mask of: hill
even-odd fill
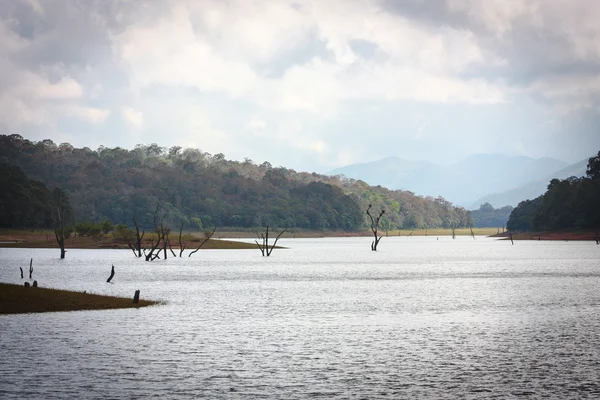
[[[515,206],[522,201],[529,199],[534,199],[545,193],[549,182],[553,179],[565,179],[572,176],[581,177],[585,175],[586,169],[587,159],[586,159],[550,174],[540,179],[532,181],[504,192],[490,194],[471,204],[469,208],[474,209],[482,204],[489,203],[494,206],[499,206],[506,205]]]
[[[33,142],[16,135],[0,135],[0,159],[21,169],[29,179],[40,181],[50,189],[62,188],[70,200],[75,221],[100,221],[105,219],[117,223],[131,224],[134,214],[143,227],[153,227],[153,212],[159,202],[165,213],[165,221],[172,227],[178,227],[183,222],[185,226],[200,229],[207,226],[253,228],[270,223],[272,227],[323,230],[351,230],[364,229],[367,225],[365,211],[368,204],[372,204],[375,210],[386,209],[386,214],[382,221],[382,229],[434,227],[463,227],[472,224],[470,214],[463,208],[454,206],[443,198],[422,197],[410,192],[369,185],[361,181],[272,167],[267,161],[259,165],[247,159],[243,162],[226,160],[223,154],[212,155],[195,149],[185,149],[175,146],[168,149],[155,144],[136,146],[133,150],[101,147],[96,150],[74,147],[66,142],[58,145],[49,140]]]
[[[373,185],[382,185],[392,189],[408,189],[421,195],[430,196],[441,196],[459,205],[470,205],[478,199],[492,193],[502,192],[544,177],[568,165],[562,161],[550,158],[535,159],[522,156],[509,156],[501,154],[479,154],[468,157],[462,161],[445,166],[423,161],[409,161],[391,157],[369,163],[355,164],[332,170],[328,174],[335,175],[343,175],[351,178],[363,180]],[[501,207],[507,204],[496,204]]]

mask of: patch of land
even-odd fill
[[[35,230],[21,229],[0,229],[0,247],[11,248],[58,248],[58,246],[53,231],[36,229]],[[112,234],[107,234],[100,238],[73,236],[65,240],[65,247],[75,249],[129,249],[127,243],[114,238]],[[201,249],[257,249],[256,244],[227,240],[218,239],[214,238],[205,243]],[[198,233],[186,233],[183,239],[186,250],[194,250],[201,242],[203,237]],[[179,248],[176,244],[178,243],[178,235],[171,235],[172,248],[177,252]],[[150,242],[151,234],[145,234],[143,243],[144,247],[151,247]]]
[[[68,311],[91,310],[119,309],[124,308],[138,308],[158,304],[154,301],[144,300],[140,299],[138,305],[132,302],[133,298],[124,298],[61,290],[36,287],[26,287],[12,284],[0,283],[0,314],[34,313],[45,312]]]
[[[53,231],[40,229],[0,229],[0,247],[19,248],[58,248]],[[205,243],[201,249],[256,249],[256,245],[251,243],[228,240],[236,238],[256,239],[256,231],[249,229],[237,229],[225,228],[216,232],[212,239]],[[129,249],[127,243],[114,238],[111,233],[99,238],[72,236],[67,239],[65,243],[66,248],[87,249]],[[359,237],[372,235],[371,230],[355,231],[320,231],[296,229],[286,231],[281,238],[311,238],[334,237]],[[387,236],[452,236],[452,229],[437,228],[436,229],[396,230],[379,230],[380,235]],[[183,239],[187,250],[194,250],[202,242],[202,232],[185,232]],[[488,236],[500,233],[499,228],[473,228],[473,234],[480,236]],[[471,236],[471,231],[467,228],[455,229],[456,236]],[[171,241],[174,251],[178,252],[178,234],[171,234]],[[151,235],[147,233],[144,237],[144,247],[149,248]],[[273,239],[279,231],[275,230],[272,235]]]
[[[567,241],[572,240],[595,241],[600,233],[592,231],[568,231],[556,232],[546,231],[544,232],[520,232],[512,234],[513,240],[554,240]],[[494,237],[499,237],[510,241],[509,233],[505,232],[498,235],[494,235]]]

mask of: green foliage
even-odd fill
[[[125,224],[117,224],[114,228],[113,238],[124,243],[129,243],[134,241],[135,239],[135,233],[133,230],[129,229],[127,225]]]
[[[486,202],[480,206],[479,210],[470,211],[474,222],[474,227],[502,227],[506,226],[509,217],[513,209],[513,206],[506,206],[495,210],[491,204]]]
[[[54,208],[57,202],[61,202],[68,208],[68,200],[63,192],[57,189],[51,191],[41,182],[28,179],[20,168],[0,160],[0,226],[12,228],[25,227],[52,228],[55,222]]]
[[[297,228],[343,230],[363,229],[367,227],[364,211],[368,204],[373,204],[374,209],[386,209],[385,229],[437,227],[467,227],[472,223],[469,213],[463,208],[456,207],[442,198],[420,197],[411,192],[369,186],[364,182],[337,176],[327,176],[274,167],[266,161],[258,165],[247,159],[242,162],[228,161],[222,154],[212,155],[193,149],[182,149],[176,146],[169,149],[153,144],[147,146],[137,145],[133,150],[101,147],[94,151],[87,148],[75,148],[67,143],[57,146],[51,141],[31,142],[17,135],[0,135],[0,156],[23,169],[25,173],[51,187],[61,186],[72,201],[74,218],[80,221],[103,220],[131,226],[131,219],[135,215],[141,227],[147,230],[153,228],[153,214],[158,202],[165,214],[165,223],[173,228],[179,226],[182,220],[187,225],[201,230],[208,226],[251,228],[269,223],[273,228]]]
[[[580,229],[600,229],[600,223],[600,162],[600,151],[597,156],[589,159],[587,171],[587,177],[579,178],[573,177],[563,180],[555,179],[551,180],[546,193],[533,201],[526,201],[519,204],[511,214],[507,227],[511,230],[562,230],[575,228]]]
[[[599,180],[600,178],[600,150],[596,156],[589,159],[588,162],[586,173],[589,178],[593,180]]]
[[[85,237],[102,238],[104,231],[104,223],[98,223],[98,224],[91,222],[80,222],[74,225],[75,230],[79,236]]]

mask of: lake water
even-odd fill
[[[600,394],[600,247],[591,242],[511,242],[480,238],[404,238],[382,238],[379,252],[370,252],[370,238],[280,240],[289,249],[277,250],[267,259],[257,250],[204,250],[189,258],[171,258],[150,263],[134,258],[129,250],[68,250],[66,260],[58,260],[58,249],[0,249],[0,282],[21,283],[19,265],[27,272],[30,257],[34,257],[34,277],[42,286],[132,297],[137,288],[143,298],[163,300],[165,305],[138,309],[14,315],[0,316],[0,398],[302,398],[477,398],[527,396],[561,398],[598,398]],[[116,268],[114,284],[106,284],[112,263]]]

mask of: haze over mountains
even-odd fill
[[[509,156],[502,154],[476,154],[450,165],[442,165],[425,161],[413,161],[390,157],[367,163],[350,165],[332,170],[328,173],[332,175],[342,174],[349,178],[360,179],[372,185],[380,185],[388,188],[409,190],[419,195],[434,196],[442,196],[455,204],[475,209],[487,201],[495,207],[509,205],[516,206],[520,201],[536,197],[543,194],[550,179],[584,175],[587,159],[572,165],[553,158],[542,158],[538,159],[522,156]]]

